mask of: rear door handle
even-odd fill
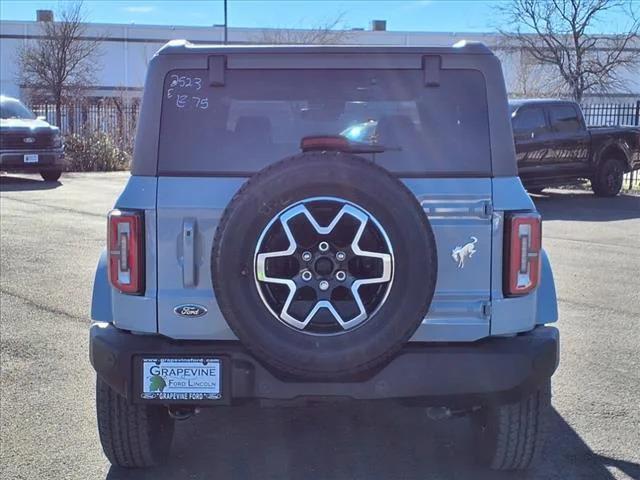
[[[183,257],[182,261],[183,275],[183,285],[186,287],[194,287],[196,283],[195,249],[196,223],[194,219],[184,219],[183,223],[182,242]]]

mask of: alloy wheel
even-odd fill
[[[276,318],[295,330],[311,335],[332,335],[344,333],[364,324],[379,310],[389,293],[393,278],[394,260],[391,242],[383,227],[369,212],[349,201],[333,197],[317,197],[303,200],[294,204],[277,214],[262,231],[255,250],[254,267],[256,286],[265,305]]]

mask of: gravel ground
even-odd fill
[[[105,215],[126,180],[127,173],[104,174],[67,174],[60,184],[42,182],[34,175],[0,177],[1,337],[0,420],[0,476],[5,479],[271,479],[548,479],[640,479],[640,197],[626,196],[604,200],[582,191],[555,190],[533,198],[544,216],[544,243],[553,264],[560,304],[561,365],[553,380],[554,406],[549,444],[541,465],[527,474],[496,474],[475,468],[468,419],[433,422],[419,410],[386,405],[355,406],[348,404],[289,410],[242,408],[227,416],[213,410],[178,425],[172,457],[166,466],[149,472],[111,469],[98,444],[94,412],[94,376],[88,360],[88,317],[94,268],[105,239]]]

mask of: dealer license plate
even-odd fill
[[[24,163],[38,163],[39,159],[37,154],[25,154],[23,159]]]
[[[217,400],[221,398],[221,388],[220,384],[221,372],[221,363],[219,359],[211,358],[144,358],[142,364],[142,398],[147,399],[174,400]]]

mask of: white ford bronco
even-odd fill
[[[246,403],[286,405],[334,400],[407,402],[443,416],[471,415],[481,461],[495,469],[527,469],[540,451],[550,400],[550,378],[558,365],[558,341],[556,295],[550,264],[541,245],[541,219],[518,178],[507,99],[499,60],[482,44],[460,43],[453,47],[259,46],[212,46],[173,41],[162,48],[149,64],[130,179],[109,215],[107,247],[98,264],[93,294],[90,357],[97,374],[96,402],[99,432],[104,452],[114,466],[149,467],[168,457],[175,422],[207,406],[224,412]],[[375,133],[361,133],[373,121]]]

